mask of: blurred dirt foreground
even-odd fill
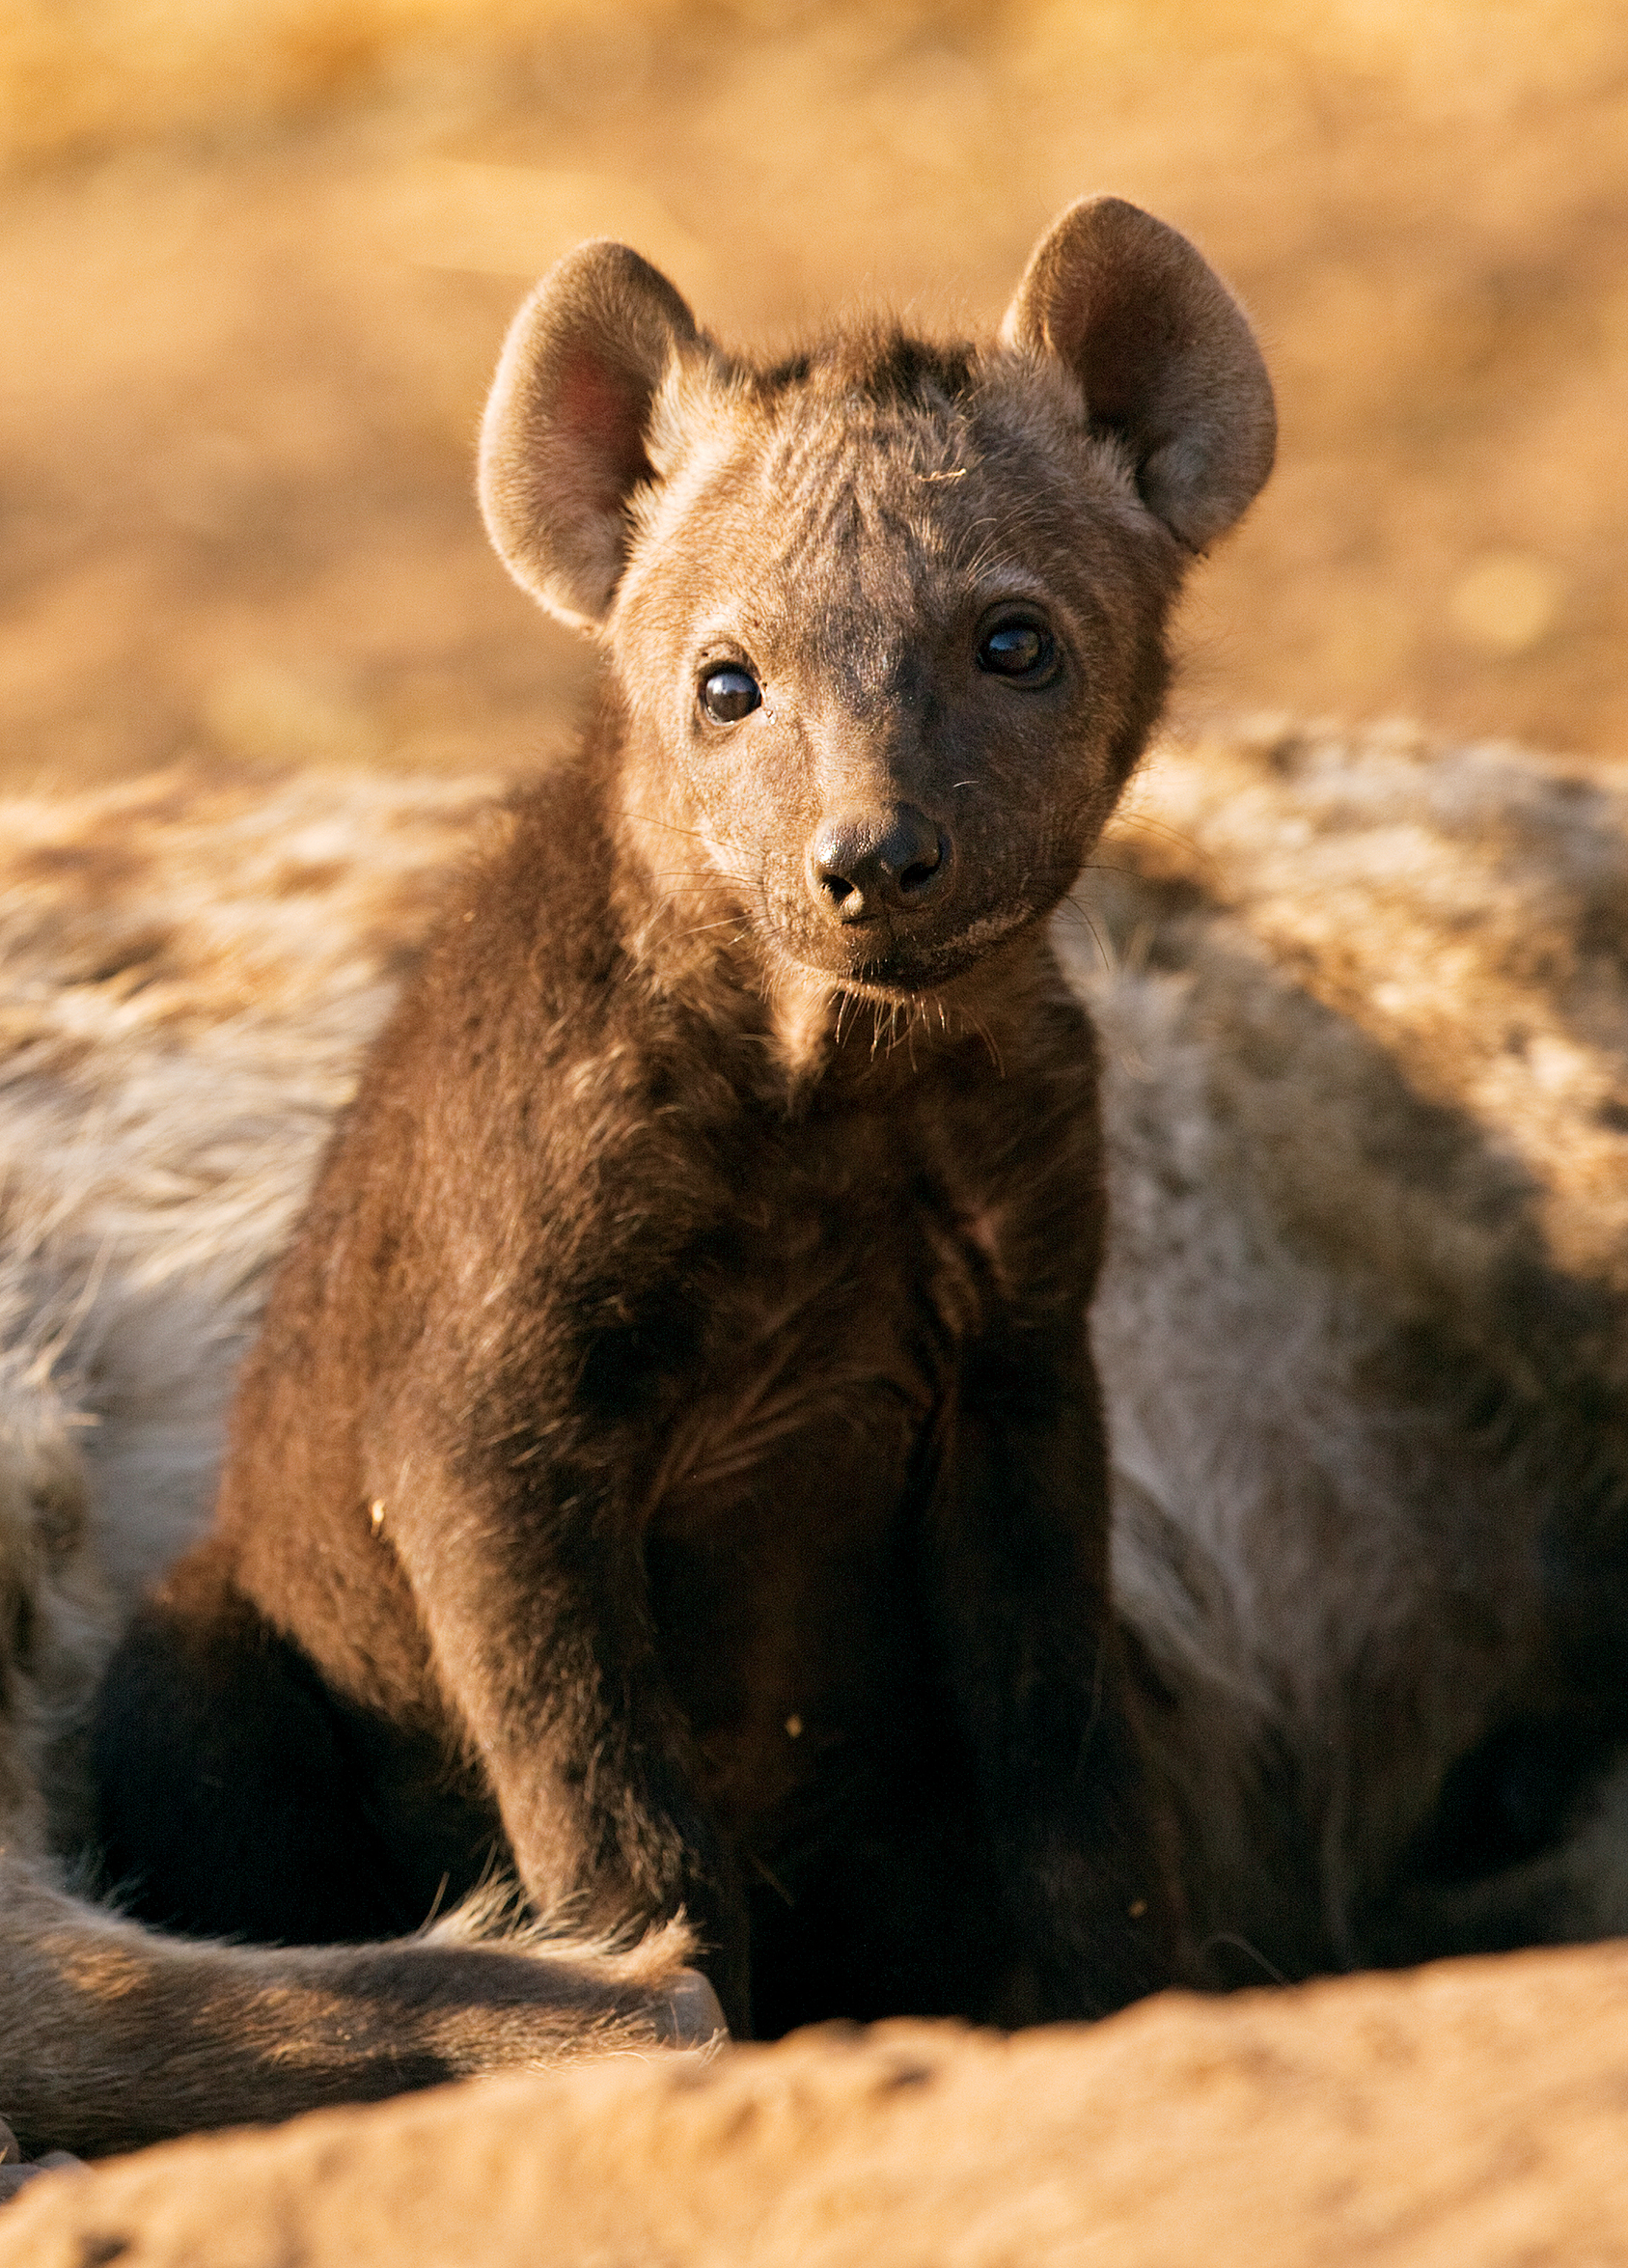
[[[624,2058],[544,2077],[479,2083],[373,2109],[319,2114],[266,2134],[178,2143],[91,2171],[44,2174],[0,2215],[0,2268],[1605,2268],[1628,2258],[1628,2158],[1620,2145],[1628,2063],[1628,1953],[1620,1947],[1517,1955],[1207,2002],[1169,1993],[1092,2029],[1061,2027],[1003,2038],[944,2024],[814,2028],[773,2047],[731,2050],[712,2063]]]
[[[0,14],[0,287],[8,349],[0,374],[0,781],[80,784],[188,755],[512,770],[568,730],[585,656],[511,590],[485,549],[469,493],[472,435],[506,319],[527,282],[585,234],[618,234],[664,265],[726,340],[785,341],[859,297],[950,328],[997,319],[1035,235],[1075,194],[1113,188],[1189,231],[1243,294],[1259,324],[1282,395],[1281,470],[1244,530],[1202,575],[1185,615],[1180,708],[1416,714],[1432,725],[1605,754],[1628,753],[1628,12],[1614,0],[1062,0],[579,4],[544,0],[13,0]]]

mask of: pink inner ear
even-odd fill
[[[557,399],[557,422],[593,479],[600,510],[615,510],[636,483],[652,475],[644,444],[643,427],[649,401],[648,385],[636,374],[614,367],[591,352],[581,351],[567,359],[560,374]]]

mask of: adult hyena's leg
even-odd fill
[[[0,1982],[7,2017],[0,2029],[0,2109],[29,2157],[62,2147],[86,2156],[137,2147],[203,2127],[270,2121],[334,2103],[368,2100],[476,2074],[540,2065],[617,2048],[703,2045],[722,2028],[716,2000],[689,1961],[691,1940],[672,1926],[624,1950],[529,1936],[483,1945],[480,1912],[455,1917],[423,1939],[373,1946],[274,1950],[190,1943],[159,1934],[69,1895],[45,1867],[0,1856]]]

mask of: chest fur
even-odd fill
[[[1019,1133],[1007,1120],[1019,1099],[999,1095],[980,1113],[981,1143],[965,1134],[950,1154],[908,1112],[790,1128],[759,1151],[728,1229],[692,1258],[684,1291],[695,1319],[645,1497],[645,1550],[657,1640],[700,1749],[710,1803],[735,1830],[767,1839],[814,1786],[863,1780],[877,1763],[878,1731],[906,1724],[923,1705],[932,1652],[916,1606],[922,1529],[953,1445],[962,1372],[990,1341],[1008,1342],[1032,1327],[1058,1266],[1074,1277],[1078,1314],[1093,1261],[1092,1191],[1071,1146],[1037,1161],[1019,1191],[1001,1168]],[[1048,1259],[1036,1285],[1026,1255],[1041,1248]]]

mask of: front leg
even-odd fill
[[[1045,2021],[1101,2015],[1172,1980],[1177,1935],[1174,1891],[1153,1818],[1146,1773],[1110,1609],[1107,1568],[1108,1482],[1101,1412],[1083,1329],[1051,1336],[1015,1330],[968,1353],[926,1535],[928,1601],[962,1729],[970,1745],[985,1826],[1019,1955],[1008,2001],[988,2013],[1010,2020]]]
[[[486,1776],[524,1889],[538,1910],[566,1914],[578,1933],[687,1915],[703,1943],[704,1961],[736,2034],[750,2031],[746,1915],[731,1858],[697,1792],[689,1727],[669,1689],[656,1653],[634,1491],[603,1469],[580,1476],[541,1460],[472,1458],[467,1451],[427,1474],[422,1459],[395,1459],[399,1489],[384,1504],[383,1531],[413,1591],[441,1695]]]

